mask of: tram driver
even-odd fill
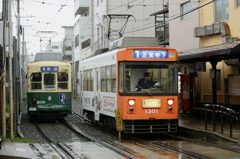
[[[153,86],[154,84],[155,83],[151,80],[149,78],[150,73],[149,72],[145,72],[144,74],[144,78],[140,79],[139,80],[135,88],[136,91],[141,91],[141,89],[147,89]]]

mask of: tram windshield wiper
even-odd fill
[[[154,96],[148,91],[145,91],[144,88],[137,84],[137,86],[141,88],[141,91],[146,93],[150,95],[150,96]]]

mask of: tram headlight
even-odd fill
[[[51,96],[48,96],[48,100],[49,102],[53,99],[52,98]]]
[[[173,104],[173,100],[172,99],[168,99],[167,104],[168,102],[168,105],[172,106]]]
[[[128,102],[130,106],[132,106],[136,103],[135,102],[134,100],[129,100],[129,102]]]

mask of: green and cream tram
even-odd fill
[[[71,92],[72,92],[71,87],[71,64],[67,62],[61,61],[36,61],[29,64],[28,63],[27,78],[28,85],[27,92],[27,102],[28,106],[27,110],[29,115],[37,119],[61,119],[65,116],[71,113],[72,109],[71,100],[72,97]]]

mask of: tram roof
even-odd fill
[[[40,61],[34,61],[29,63],[28,65],[36,65],[43,66],[50,65],[48,66],[57,65],[62,65],[60,64],[64,65],[69,64],[71,63],[64,61],[50,60],[44,60]]]
[[[200,48],[188,50],[178,52],[180,62],[186,62],[190,63],[195,62],[205,62],[210,61],[214,59],[219,61],[229,59],[239,58],[240,52],[240,41],[237,41],[237,42],[221,44],[207,47]]]

